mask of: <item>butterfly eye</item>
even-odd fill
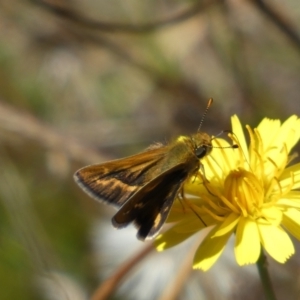
[[[196,155],[198,159],[203,158],[207,153],[208,147],[206,145],[202,145],[202,146],[196,148],[195,151],[195,155]]]

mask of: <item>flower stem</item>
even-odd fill
[[[267,261],[267,259],[263,251],[263,249],[261,249],[261,252],[258,260],[256,264],[258,269],[259,274],[262,284],[266,300],[276,300],[276,297],[273,288],[268,270]]]

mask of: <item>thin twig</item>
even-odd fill
[[[166,18],[165,19],[138,25],[132,24],[113,23],[109,23],[98,21],[92,20],[74,11],[69,8],[64,7],[55,5],[49,1],[37,0],[30,0],[34,3],[40,5],[44,7],[48,10],[61,17],[81,25],[87,28],[99,30],[107,32],[117,32],[134,33],[136,34],[150,32],[160,29],[164,27],[179,23],[189,19],[194,16],[204,11],[208,7],[212,4],[218,2],[214,0],[198,1],[195,5],[183,12],[182,12],[175,16]]]
[[[299,50],[300,48],[300,36],[297,32],[300,30],[297,30],[287,16],[284,15],[283,12],[275,9],[271,6],[267,4],[264,0],[249,0],[261,11],[279,28],[293,43]]]
[[[187,280],[192,272],[193,272],[192,265],[193,258],[196,250],[199,245],[199,241],[197,238],[195,244],[186,255],[185,258],[178,269],[177,268],[176,275],[171,279],[173,279],[171,283],[164,291],[162,295],[161,295],[159,299],[162,300],[170,300],[177,299],[180,292],[183,288]]]
[[[4,206],[9,217],[11,225],[23,247],[26,251],[29,259],[35,271],[40,274],[44,274],[52,269],[57,269],[58,265],[55,256],[51,250],[51,246],[43,227],[32,205],[32,201],[30,196],[28,193],[24,180],[19,173],[17,169],[5,152],[0,147],[0,163],[1,169],[0,192],[0,201]]]
[[[98,287],[96,291],[92,294],[91,300],[104,300],[108,298],[116,289],[125,276],[129,272],[149,254],[154,248],[152,243],[147,243],[142,249],[142,250],[135,255],[118,268],[116,272],[109,278]]]
[[[88,163],[105,160],[98,151],[95,150],[91,147],[87,146],[83,143],[61,133],[32,115],[26,112],[18,110],[0,101],[0,132],[8,133],[10,138],[14,134],[27,139],[36,141],[40,144],[47,148],[53,149],[54,148],[58,148],[62,150],[73,160]]]

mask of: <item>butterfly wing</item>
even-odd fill
[[[148,182],[152,180],[150,169],[155,168],[161,159],[165,156],[166,150],[166,146],[156,146],[154,148],[133,156],[96,165],[87,166],[77,171],[74,175],[74,179],[82,189],[92,197],[96,199],[115,206],[119,208],[121,206],[135,193]]]
[[[117,228],[121,228],[126,226],[132,222],[137,226],[138,230],[137,236],[140,240],[151,239],[158,233],[167,218],[175,198],[182,187],[183,182],[187,179],[188,173],[183,164],[180,164],[168,170],[156,177],[134,194],[128,200],[120,209],[112,219],[113,225]]]

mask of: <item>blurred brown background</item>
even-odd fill
[[[202,130],[215,135],[225,129],[230,129],[230,115],[238,114],[243,123],[255,126],[264,117],[284,119],[294,113],[300,115],[300,0],[234,0],[228,1],[206,0],[202,1],[140,0],[80,1],[5,0],[0,2],[0,227],[0,275],[1,299],[87,299],[96,288],[102,275],[94,260],[92,225],[105,216],[110,218],[114,212],[85,196],[74,183],[72,175],[76,169],[85,165],[136,153],[156,141],[166,141],[179,134],[188,134],[196,131],[208,98],[213,97],[214,103],[206,118]],[[273,274],[278,294],[284,296],[288,292],[292,300],[299,291],[299,253],[286,265],[274,268],[281,274]],[[228,299],[259,299],[259,282],[249,285],[242,280],[239,286],[229,287]],[[61,294],[53,292],[53,286],[46,284],[48,277],[62,288]],[[207,287],[202,299],[220,299]],[[124,292],[118,299],[139,299]],[[65,290],[74,288],[74,296]],[[104,220],[110,227],[110,220]]]

